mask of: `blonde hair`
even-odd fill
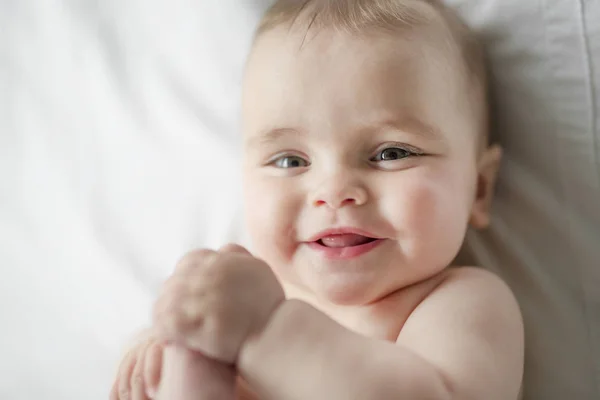
[[[264,15],[256,32],[256,38],[269,31],[281,26],[291,28],[297,24],[303,25],[307,32],[312,29],[332,29],[339,30],[352,34],[364,34],[374,32],[400,32],[414,28],[442,22],[450,35],[450,39],[458,50],[467,74],[467,79],[473,89],[480,93],[485,104],[479,104],[483,110],[482,115],[482,129],[487,137],[488,125],[487,99],[488,95],[485,53],[477,37],[459,17],[456,13],[439,0],[277,0]]]

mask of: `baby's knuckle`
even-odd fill
[[[164,323],[167,327],[169,331],[180,332],[185,325],[184,321],[188,318],[180,311],[175,311],[165,317]]]
[[[227,281],[229,272],[225,268],[219,269],[214,267],[210,267],[212,268],[206,273],[206,283],[211,291],[215,289],[221,289]]]
[[[232,331],[233,325],[230,316],[223,310],[220,311],[222,312],[210,314],[205,320],[205,330],[210,333],[213,341],[217,347],[224,347],[225,343],[227,343],[232,335]]]
[[[233,243],[229,243],[219,248],[219,252],[223,253],[228,252],[243,253],[247,252],[245,248],[237,244]]]
[[[213,250],[209,249],[199,249],[193,251],[189,253],[190,258],[194,261],[204,261],[213,257],[218,253]]]
[[[180,285],[181,277],[176,274],[172,274],[163,282],[161,288],[163,292],[172,290],[173,286],[177,286]]]
[[[214,262],[205,264],[197,277],[195,284],[195,293],[201,292],[208,292],[214,290],[215,288],[222,287],[223,283],[227,280],[230,273],[231,273],[227,264],[224,259],[218,259]]]
[[[181,258],[177,265],[179,267],[183,267],[200,264],[205,262],[209,260],[214,257],[217,253],[213,250],[207,249],[198,249],[189,252]]]
[[[174,320],[173,327],[174,331],[178,332],[181,334],[188,334],[191,332],[198,332],[202,328],[204,321],[204,314],[199,306],[191,304],[182,310],[182,312],[177,315]]]
[[[203,265],[204,270],[212,272],[221,270],[227,255],[215,252],[213,255],[208,258],[205,259]]]

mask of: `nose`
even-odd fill
[[[368,200],[368,195],[366,187],[357,178],[348,175],[344,176],[337,174],[330,177],[322,181],[315,191],[311,199],[312,205],[316,207],[326,206],[333,209],[338,209],[347,206],[360,206],[365,204]]]

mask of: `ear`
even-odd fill
[[[470,216],[470,225],[477,229],[483,229],[488,227],[490,222],[490,212],[496,180],[502,157],[502,150],[500,146],[496,145],[492,145],[486,149],[479,159],[478,167],[476,193]]]

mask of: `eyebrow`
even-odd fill
[[[436,141],[443,141],[443,135],[441,130],[435,126],[426,122],[419,118],[412,115],[396,118],[383,119],[373,123],[367,123],[358,129],[364,132],[375,132],[390,129],[417,135],[427,140]],[[245,141],[247,147],[258,147],[262,145],[272,144],[288,136],[296,136],[305,137],[307,133],[303,130],[291,128],[274,128],[267,129]]]
[[[444,136],[441,130],[437,127],[413,115],[408,115],[398,118],[391,118],[382,120],[374,124],[369,124],[366,129],[370,129],[375,126],[377,130],[389,128],[400,131],[419,136],[427,140],[438,141],[443,141]]]
[[[274,128],[265,130],[258,134],[246,140],[246,147],[256,147],[276,142],[287,136],[305,136],[305,131],[291,128]]]

